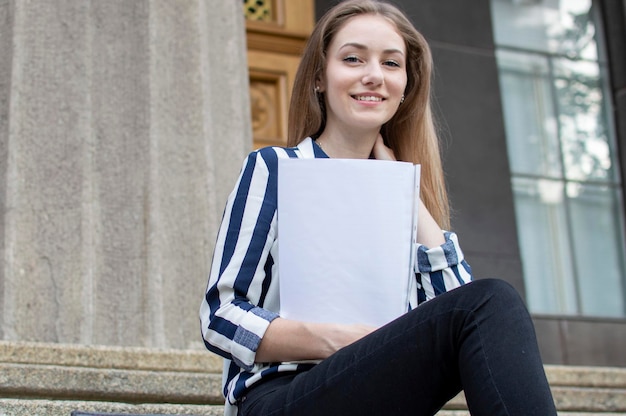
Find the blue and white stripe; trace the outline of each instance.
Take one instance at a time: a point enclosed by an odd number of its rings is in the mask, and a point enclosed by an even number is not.
[[[457,238],[456,234],[449,232],[444,232],[445,243],[440,246],[432,248],[428,248],[422,245],[418,245],[417,252],[417,260],[415,266],[416,277],[418,282],[418,303],[421,303],[462,285],[468,283],[472,280],[471,269],[465,260]]]
[[[207,290],[200,309],[201,330],[205,345],[211,351],[224,357],[224,393],[226,400],[225,416],[237,415],[236,403],[250,386],[269,375],[278,372],[306,371],[312,364],[264,364],[255,362],[256,351],[271,321],[278,317],[279,301],[277,267],[277,221],[276,215],[278,158],[325,158],[329,157],[308,137],[295,148],[271,147],[252,152],[245,161],[234,189],[228,198],[215,248]],[[429,248],[418,245],[415,268],[416,282],[410,295],[411,307],[470,281],[471,271],[464,259],[455,234],[445,233],[446,243],[439,247]]]

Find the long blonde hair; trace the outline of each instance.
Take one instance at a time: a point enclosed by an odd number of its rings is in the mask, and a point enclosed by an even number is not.
[[[328,11],[318,22],[304,50],[295,80],[290,105],[288,121],[288,146],[296,146],[304,137],[317,136],[324,131],[326,120],[326,111],[323,97],[314,91],[315,81],[321,79],[326,66],[326,52],[334,36],[350,18],[364,14],[374,14],[382,16],[392,22],[405,41],[407,53],[407,84],[405,92],[405,99],[393,117],[381,127],[381,133],[386,143],[393,151],[398,160],[421,164],[422,180],[421,184],[422,200],[441,228],[449,229],[450,223],[448,201],[439,149],[439,140],[436,133],[430,104],[432,61],[431,51],[426,41],[401,11],[391,4],[375,0],[348,0],[340,3]]]

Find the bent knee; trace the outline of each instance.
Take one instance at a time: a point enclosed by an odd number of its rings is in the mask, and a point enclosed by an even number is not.
[[[487,279],[480,279],[474,281],[470,284],[475,286],[474,289],[484,294],[490,294],[492,298],[497,299],[503,302],[510,302],[512,305],[518,303],[524,303],[524,302],[517,290],[509,283],[501,279],[489,278]]]

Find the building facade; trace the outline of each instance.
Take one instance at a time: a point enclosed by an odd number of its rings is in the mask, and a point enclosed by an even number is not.
[[[435,65],[434,98],[441,134],[444,160],[453,212],[453,228],[457,231],[476,278],[499,277],[511,282],[525,298],[534,318],[544,360],[548,363],[580,365],[626,365],[626,276],[624,272],[624,206],[622,202],[626,139],[626,3],[622,0],[567,1],[549,0],[410,1],[395,1],[405,11],[432,46]],[[316,0],[316,13],[320,15],[335,1]]]
[[[65,1],[61,2],[0,0],[0,147],[0,341],[202,350],[197,317],[222,208],[246,153],[255,146],[283,143],[289,92],[298,57],[315,20],[334,0],[270,1],[275,16],[243,19],[241,4],[216,0]],[[453,223],[477,278],[500,277],[512,283],[525,296],[534,316],[544,359],[549,363],[625,366],[626,324],[624,306],[623,191],[626,126],[625,0],[596,0],[573,21],[585,29],[593,22],[596,56],[570,56],[559,49],[535,50],[532,46],[511,44],[493,22],[516,18],[516,7],[542,11],[564,2],[531,0],[421,1],[397,1],[431,43],[435,61],[434,96],[453,211]],[[588,178],[572,177],[563,167],[547,173],[523,171],[513,149],[511,105],[522,105],[506,88],[519,86],[528,74],[511,71],[510,56],[527,62],[567,59],[593,69],[578,85],[586,95],[573,97],[593,110],[606,132],[595,137],[586,153],[595,154],[601,176]],[[534,202],[517,183],[547,183],[548,197],[557,192],[573,201],[577,188],[607,190],[590,205],[610,208],[595,228],[594,216],[573,217],[575,204],[564,204],[565,241],[573,247],[561,257],[576,272],[559,287],[571,292],[548,291],[552,297],[536,298],[538,283],[558,281],[547,267],[529,275],[527,233],[536,223],[520,221],[520,201]],[[604,269],[580,268],[574,244],[585,238],[574,225],[583,223],[592,231],[611,229],[612,255],[601,259]],[[569,91],[564,76],[540,73],[534,84],[555,78],[554,86]],[[564,113],[555,129],[563,134],[573,113]],[[581,284],[599,282],[587,291]]]
[[[624,80],[626,71],[624,0],[480,0],[475,2],[426,0],[418,2],[398,0],[398,4],[430,42],[435,62],[434,101],[441,134],[444,161],[453,210],[453,227],[459,234],[476,278],[499,277],[511,282],[525,298],[536,323],[540,345],[546,362],[565,364],[626,365],[623,347],[626,343],[626,256],[624,225],[622,146],[625,136]],[[303,28],[312,5],[310,1],[293,2],[245,1],[247,19],[253,126],[255,146],[284,142],[284,117],[279,116],[288,97],[278,86],[260,91],[268,78],[257,51],[263,47],[251,37],[264,29],[275,35],[278,26],[287,40],[307,34],[289,29],[289,14],[305,16],[298,27]],[[288,86],[292,80],[296,62],[283,41],[273,40],[280,74]],[[338,0],[315,0],[316,19]],[[271,141],[267,140],[268,127],[258,128],[263,119],[274,129]]]

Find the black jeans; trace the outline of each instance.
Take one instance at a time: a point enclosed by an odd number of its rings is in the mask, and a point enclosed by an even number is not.
[[[342,349],[307,372],[280,376],[253,386],[239,405],[239,416],[376,415],[433,415],[463,388],[472,416],[518,415],[522,416],[557,415],[538,349],[533,324],[521,298],[509,284],[499,280],[488,279],[475,281],[429,301],[364,338]]]

